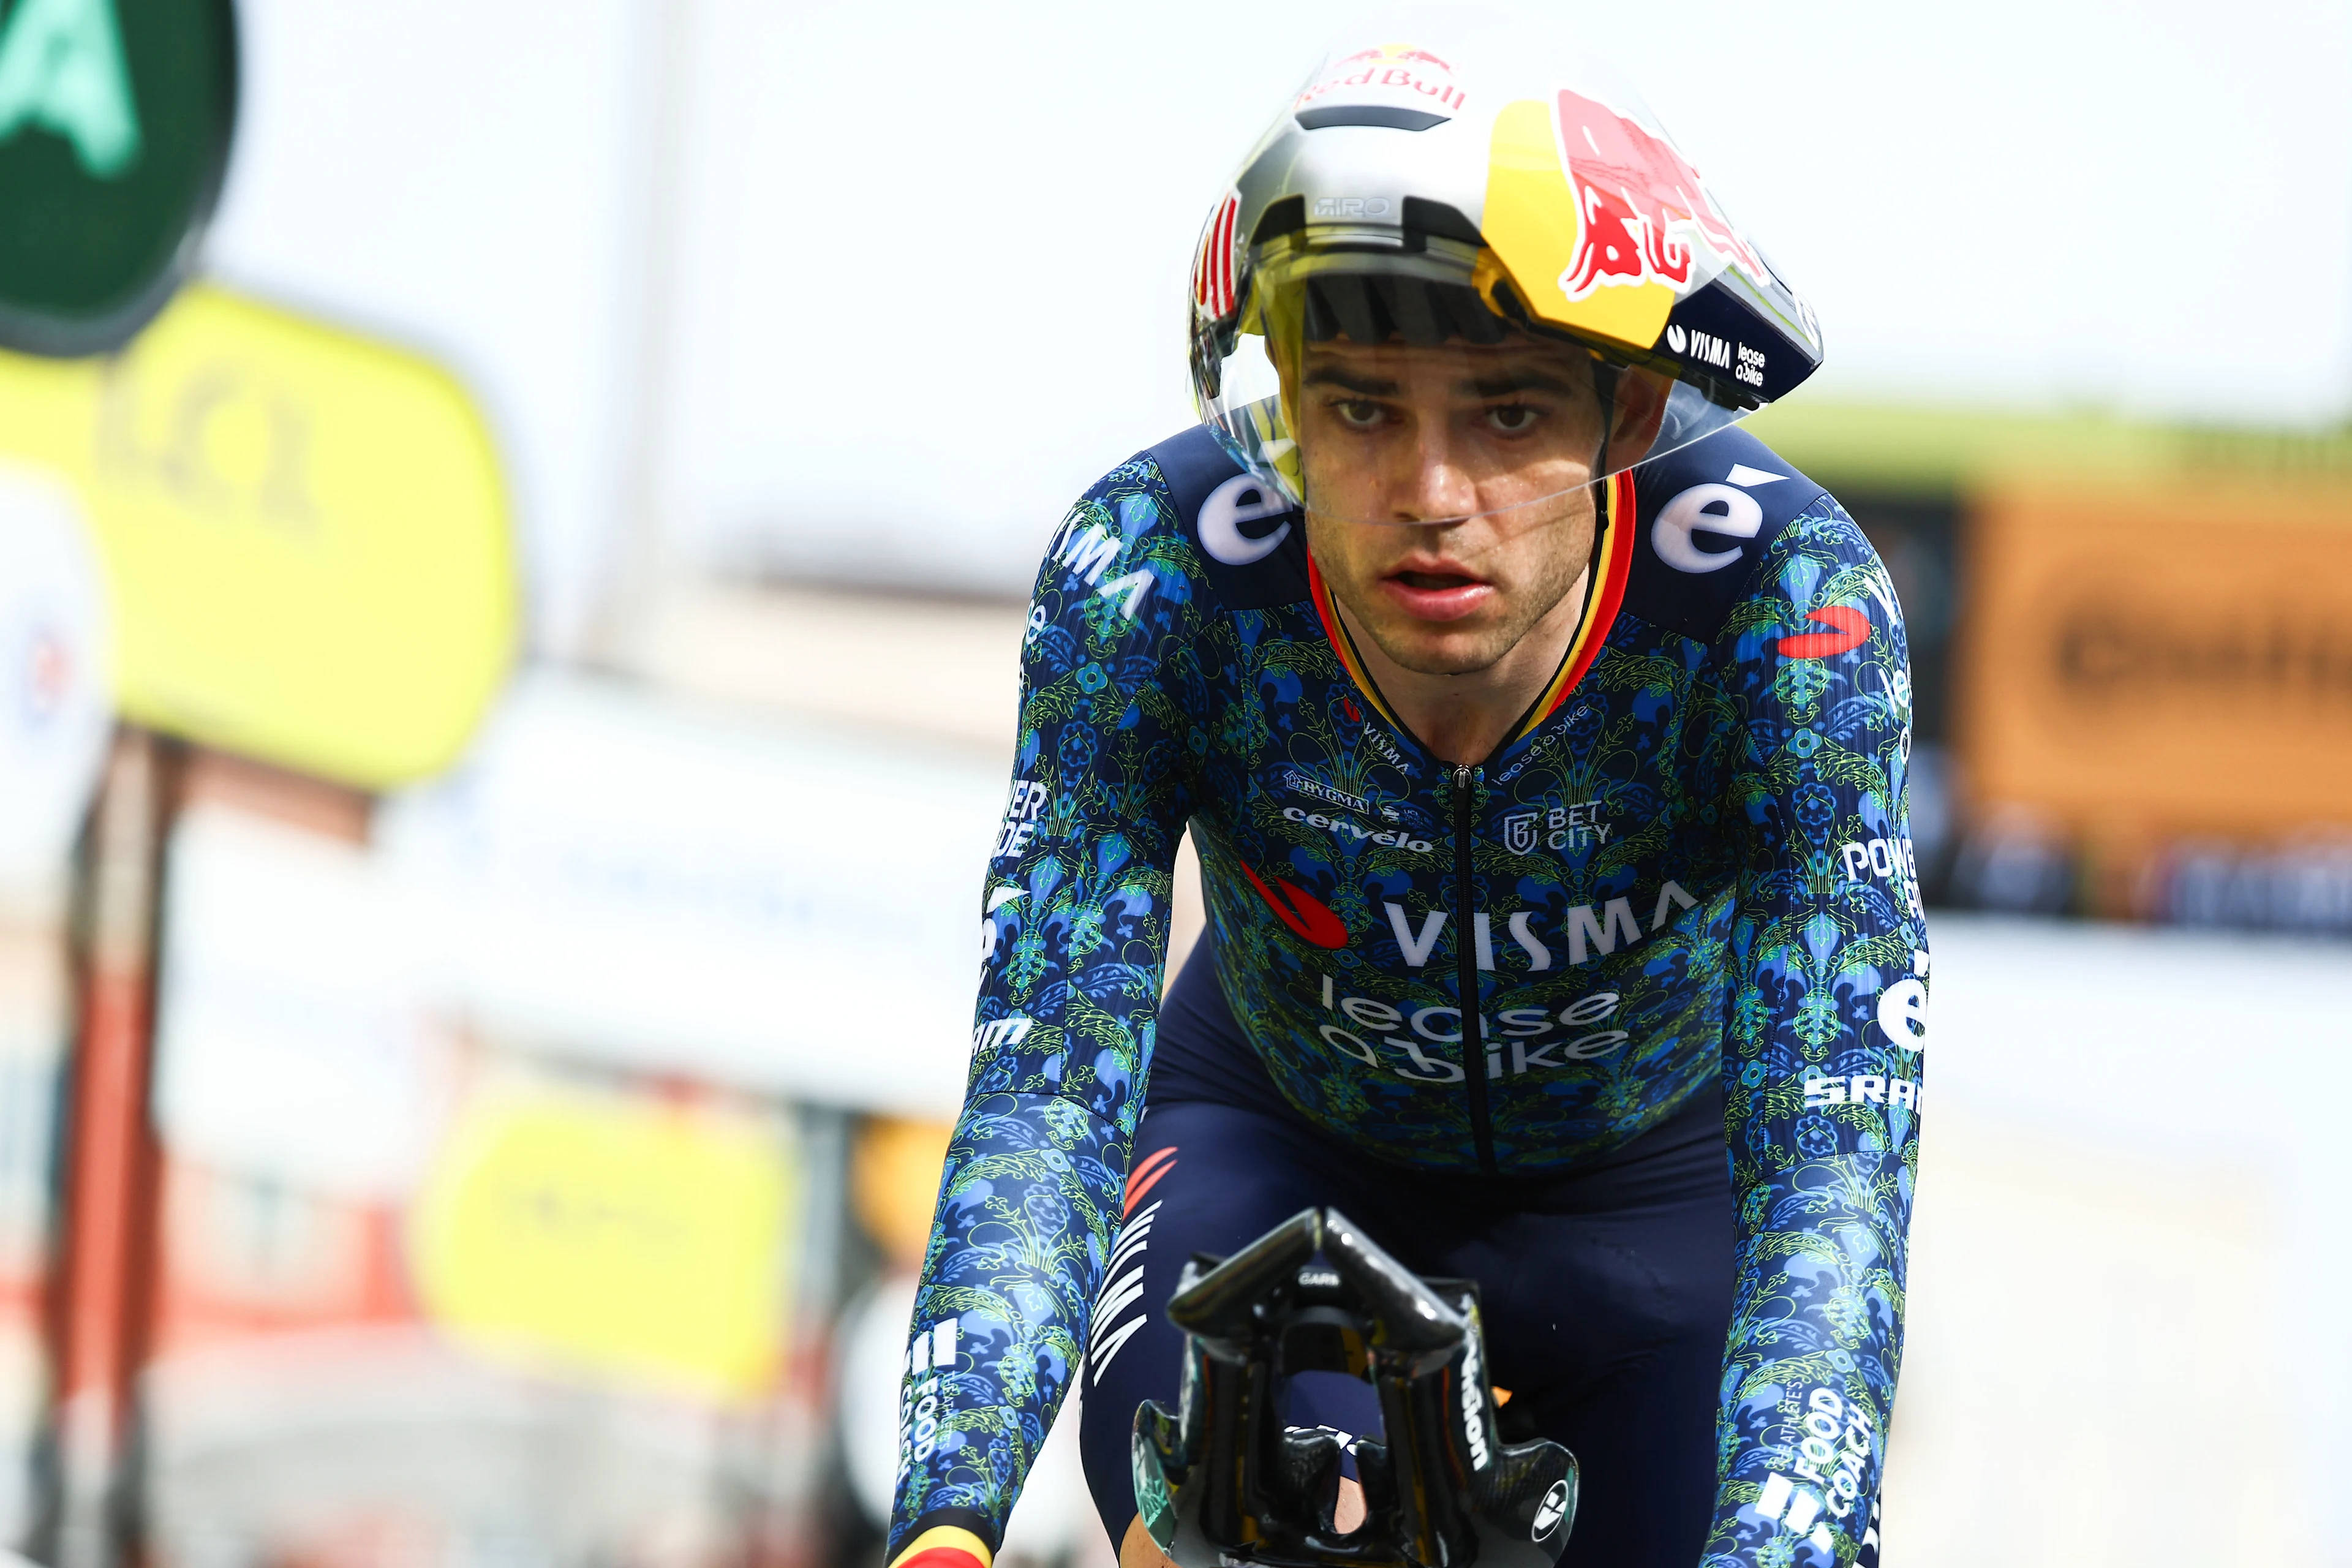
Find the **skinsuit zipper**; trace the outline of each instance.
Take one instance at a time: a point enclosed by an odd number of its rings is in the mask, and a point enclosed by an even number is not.
[[[1474,769],[1458,763],[1454,771],[1455,874],[1457,889],[1456,938],[1460,1030],[1469,1112],[1481,1172],[1489,1176],[1498,1173],[1493,1145],[1478,979],[1475,911],[1472,903],[1474,808]]]

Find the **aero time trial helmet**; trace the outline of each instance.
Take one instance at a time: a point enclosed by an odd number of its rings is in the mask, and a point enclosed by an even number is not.
[[[1644,104],[1585,44],[1515,21],[1446,11],[1333,48],[1285,107],[1213,210],[1197,247],[1190,292],[1191,369],[1198,410],[1247,469],[1295,502],[1331,514],[1336,488],[1319,497],[1297,416],[1303,363],[1316,344],[1391,344],[1460,357],[1461,374],[1473,379],[1496,344],[1552,345],[1601,397],[1603,449],[1562,470],[1558,489],[1573,488],[1693,441],[1787,394],[1820,364],[1816,318],[1738,226]]]

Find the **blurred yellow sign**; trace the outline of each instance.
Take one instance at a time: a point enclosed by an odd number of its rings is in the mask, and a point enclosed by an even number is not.
[[[721,1399],[758,1397],[770,1385],[785,1329],[784,1267],[798,1186],[778,1129],[744,1117],[608,1098],[509,1093],[488,1096],[466,1114],[415,1210],[412,1238],[417,1282],[430,1317],[446,1330],[494,1356],[536,1363],[552,1360]]]
[[[456,757],[502,680],[517,638],[517,592],[505,496],[489,436],[477,409],[453,377],[420,357],[210,289],[191,289],[116,359],[56,363],[0,353],[0,455],[54,470],[80,492],[113,590],[118,701],[135,721],[362,787],[381,788],[434,773]]]
[[[875,1116],[866,1120],[853,1146],[850,1178],[852,1206],[862,1225],[892,1261],[909,1271],[919,1268],[928,1247],[946,1157],[952,1132],[952,1124]]]

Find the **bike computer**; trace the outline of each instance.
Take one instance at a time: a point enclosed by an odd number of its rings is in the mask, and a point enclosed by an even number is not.
[[[1224,1261],[1196,1257],[1185,1268],[1167,1315],[1188,1336],[1178,1413],[1148,1400],[1136,1411],[1132,1455],[1139,1512],[1156,1542],[1181,1568],[1302,1568],[1332,1563],[1374,1568],[1551,1568],[1569,1537],[1577,1497],[1577,1462],[1563,1446],[1546,1440],[1505,1444],[1486,1366],[1475,1285],[1416,1278],[1334,1209],[1306,1210]],[[1341,1469],[1340,1440],[1329,1431],[1287,1427],[1283,1397],[1290,1378],[1306,1372],[1349,1373],[1373,1384],[1384,1431],[1354,1448],[1366,1511],[1360,1524],[1341,1531],[1333,1519]]]

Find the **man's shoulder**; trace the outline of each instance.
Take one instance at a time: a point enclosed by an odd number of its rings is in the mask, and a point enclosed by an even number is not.
[[[1077,499],[1046,542],[1031,595],[1032,626],[1061,626],[1099,655],[1115,643],[1130,654],[1144,647],[1169,648],[1211,630],[1223,611],[1267,609],[1303,602],[1308,597],[1303,522],[1278,493],[1271,496],[1226,456],[1211,432],[1196,427],[1136,454],[1104,474]]]
[[[1181,533],[1197,552],[1201,571],[1213,597],[1227,609],[1259,609],[1300,602],[1309,597],[1303,519],[1286,498],[1244,470],[1207,426],[1198,424],[1139,453],[1113,475],[1142,468],[1156,475],[1164,496],[1163,526]]]
[[[1803,519],[1835,508],[1824,489],[1753,436],[1734,426],[1638,467],[1633,472],[1635,500],[1634,540],[1623,609],[1649,624],[1704,641],[1717,636],[1738,605],[1756,592],[1759,570],[1785,533]]]

